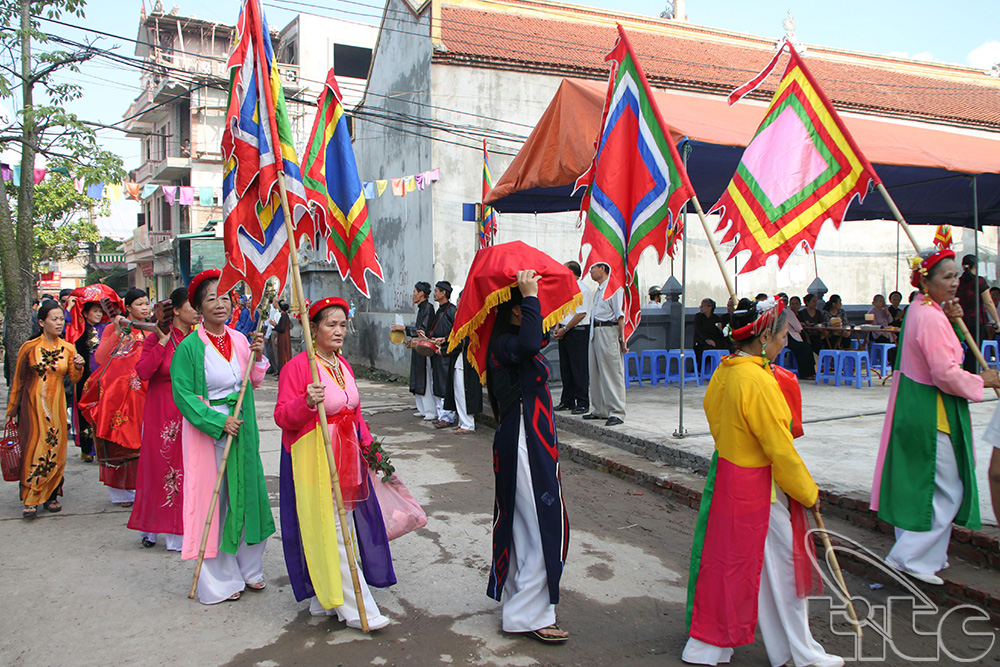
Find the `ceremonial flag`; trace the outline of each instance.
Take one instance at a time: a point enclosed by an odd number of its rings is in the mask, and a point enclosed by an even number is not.
[[[953,245],[953,239],[950,225],[938,225],[933,242],[933,245],[941,249],[950,249]]]
[[[278,185],[278,172],[284,171],[288,200],[296,227],[308,228],[311,222],[293,144],[293,137],[265,16],[258,0],[245,0],[237,25],[236,43],[227,63],[230,73],[230,85],[226,124],[222,140],[224,168],[223,192],[224,244],[227,257],[218,288],[220,294],[243,280],[247,285],[253,309],[260,302],[267,279],[277,278],[277,293],[281,292],[287,279],[290,251]]]
[[[614,48],[605,59],[612,64],[601,129],[592,166],[577,182],[577,187],[588,187],[580,209],[586,220],[581,245],[591,245],[587,266],[601,262],[610,266],[610,277],[605,293],[609,297],[618,287],[625,288],[625,335],[626,341],[638,324],[641,305],[635,272],[641,254],[649,247],[654,247],[661,262],[665,252],[673,256],[674,243],[683,231],[683,221],[679,216],[680,208],[695,194],[669,131],[654,100],[647,80],[623,28],[618,25],[619,36]]]
[[[493,189],[492,180],[489,163],[489,155],[485,138],[483,144],[483,165],[481,218],[478,225],[479,247],[482,249],[493,245],[498,228],[498,218],[494,208],[485,204],[486,195]]]
[[[880,183],[877,174],[857,146],[831,103],[791,44],[785,41],[762,73],[736,91],[730,98],[731,104],[761,83],[776,64],[780,54],[786,47],[790,55],[787,67],[761,123],[747,148],[727,189],[709,212],[720,212],[718,231],[727,229],[722,242],[737,240],[730,257],[749,249],[750,257],[739,272],[744,273],[763,266],[769,256],[776,255],[780,268],[793,251],[803,243],[815,249],[815,240],[824,222],[831,218],[838,229],[850,203],[856,196],[862,201],[870,185]]]
[[[332,68],[328,73],[326,84],[318,99],[318,110],[303,162],[307,197],[313,209],[318,235],[324,242],[328,260],[335,262],[343,280],[349,279],[365,297],[369,296],[367,271],[383,280],[382,270],[375,250],[362,184],[359,177],[341,94]]]

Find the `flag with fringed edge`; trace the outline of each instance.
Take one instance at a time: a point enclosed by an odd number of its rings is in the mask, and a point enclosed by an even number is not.
[[[764,265],[769,256],[777,256],[779,269],[798,246],[813,248],[822,225],[830,218],[838,229],[854,197],[862,201],[870,186],[881,183],[874,169],[858,148],[833,106],[792,45],[785,40],[763,71],[730,96],[730,105],[761,84],[776,65],[779,57],[786,48],[790,54],[788,64],[761,123],[745,151],[729,186],[709,213],[718,212],[721,217],[716,231],[726,230],[722,242],[736,241],[729,258],[750,250],[750,256],[739,272],[746,273]]]
[[[261,300],[266,282],[271,278],[277,279],[277,292],[281,292],[287,280],[290,257],[290,250],[278,185],[278,172],[283,171],[289,206],[293,211],[293,223],[310,225],[309,214],[293,143],[293,136],[265,16],[258,0],[245,0],[237,23],[236,42],[227,63],[231,75],[226,122],[222,143],[224,169],[223,192],[224,242],[227,260],[223,268],[218,288],[221,293],[242,281],[247,285],[254,309]]]
[[[641,305],[636,271],[640,257],[647,248],[655,248],[659,262],[668,253],[672,258],[676,241],[684,231],[679,209],[693,196],[694,192],[667,125],[663,120],[641,66],[623,28],[619,24],[616,45],[606,58],[611,64],[608,90],[594,159],[590,168],[576,183],[577,188],[587,186],[581,207],[585,222],[581,246],[590,245],[586,266],[603,263],[610,267],[610,276],[605,295],[609,296],[619,288],[625,288],[625,339],[629,338],[639,322]]]
[[[495,209],[485,203],[486,196],[493,188],[489,160],[489,155],[485,139],[483,139],[483,167],[482,190],[482,209],[481,218],[478,222],[478,228],[479,248],[482,249],[493,245],[498,229],[498,217]]]
[[[304,182],[307,197],[312,208],[315,227],[296,231],[298,237],[306,238],[325,252],[328,260],[336,264],[342,280],[349,279],[365,297],[369,297],[368,272],[383,280],[383,273],[376,253],[362,184],[359,176],[341,94],[332,68],[318,100],[318,110],[303,160]]]

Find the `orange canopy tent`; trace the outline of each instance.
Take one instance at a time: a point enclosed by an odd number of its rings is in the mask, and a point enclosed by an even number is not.
[[[873,164],[907,220],[912,223],[973,226],[976,218],[968,178],[977,175],[979,224],[1000,224],[1000,134],[941,126],[935,127],[876,117],[841,114],[859,147]],[[485,200],[502,213],[534,213],[579,210],[582,192],[572,193],[574,182],[591,164],[607,88],[606,82],[564,78],[556,94],[516,157]],[[654,96],[676,142],[688,140],[692,147],[687,167],[694,188],[706,209],[717,201],[733,174],[764,113],[764,103],[743,101],[731,107],[725,98],[654,89]],[[893,216],[880,196],[868,196],[863,206],[855,202],[848,210],[847,219],[889,219]]]

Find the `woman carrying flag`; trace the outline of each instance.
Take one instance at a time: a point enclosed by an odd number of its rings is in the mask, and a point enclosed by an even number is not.
[[[347,331],[349,307],[345,300],[333,297],[317,301],[309,308],[309,318],[321,380],[314,383],[306,351],[292,358],[280,375],[278,396],[274,417],[282,432],[281,469],[281,507],[282,545],[294,595],[299,602],[310,597],[310,612],[314,615],[335,615],[350,627],[362,627],[343,535],[338,521],[317,407],[324,404],[342,494],[347,512],[347,524],[364,566],[357,570],[369,629],[382,629],[391,621],[381,614],[367,586],[385,587],[396,583],[382,513],[373,492],[364,453],[373,441],[361,412],[359,394],[352,368],[340,354]],[[331,538],[336,532],[336,544]]]
[[[963,349],[951,321],[961,319],[963,312],[955,297],[960,280],[953,249],[934,249],[912,258],[911,284],[923,293],[906,310],[893,382],[874,477],[871,506],[882,519],[895,526],[896,542],[885,561],[892,567],[928,584],[940,585],[945,582],[936,574],[945,567],[953,522],[972,529],[980,527],[979,506],[968,401],[981,402],[984,388],[1000,386],[997,370],[987,369],[978,375],[962,370]]]
[[[696,527],[690,569],[687,611],[689,638],[681,657],[687,663],[713,665],[730,662],[734,647],[752,643],[758,622],[771,665],[782,665],[791,660],[797,666],[835,667],[845,664],[841,658],[827,654],[810,634],[805,597],[815,591],[812,563],[804,553],[807,522],[803,509],[818,504],[818,489],[793,445],[793,414],[769,362],[784,348],[788,326],[783,301],[772,298],[755,304],[743,299],[731,316],[731,336],[739,352],[722,360],[707,389],[704,406],[716,447],[707,480]]]
[[[184,470],[183,501],[184,523],[182,559],[197,558],[227,436],[234,437],[213,519],[196,592],[203,605],[238,600],[245,587],[255,591],[264,590],[263,555],[267,539],[275,530],[259,450],[259,438],[252,387],[260,387],[269,364],[262,356],[263,340],[259,333],[251,345],[243,335],[225,326],[231,316],[232,302],[228,293],[216,294],[221,271],[216,269],[200,272],[188,286],[188,300],[202,316],[202,326],[178,344],[170,369],[174,402],[184,419],[181,434]],[[248,365],[253,364],[240,415],[232,415]]]

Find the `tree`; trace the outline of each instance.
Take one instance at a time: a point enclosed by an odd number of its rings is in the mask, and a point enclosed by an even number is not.
[[[58,18],[65,15],[83,19],[85,0],[0,0],[0,96],[11,96],[19,87],[22,107],[15,124],[0,136],[0,149],[13,144],[19,145],[21,153],[21,180],[15,188],[8,188],[0,178],[0,270],[6,299],[7,331],[6,348],[15,355],[30,334],[30,302],[34,285],[36,190],[33,178],[36,154],[40,153],[52,160],[61,160],[87,182],[120,181],[125,177],[121,158],[100,148],[93,130],[75,115],[65,110],[65,104],[81,96],[80,86],[58,82],[55,77],[61,70],[77,71],[79,64],[98,55],[98,51],[86,45],[74,51],[54,49],[32,50],[33,43],[47,45],[51,39],[40,28],[37,17]]]

